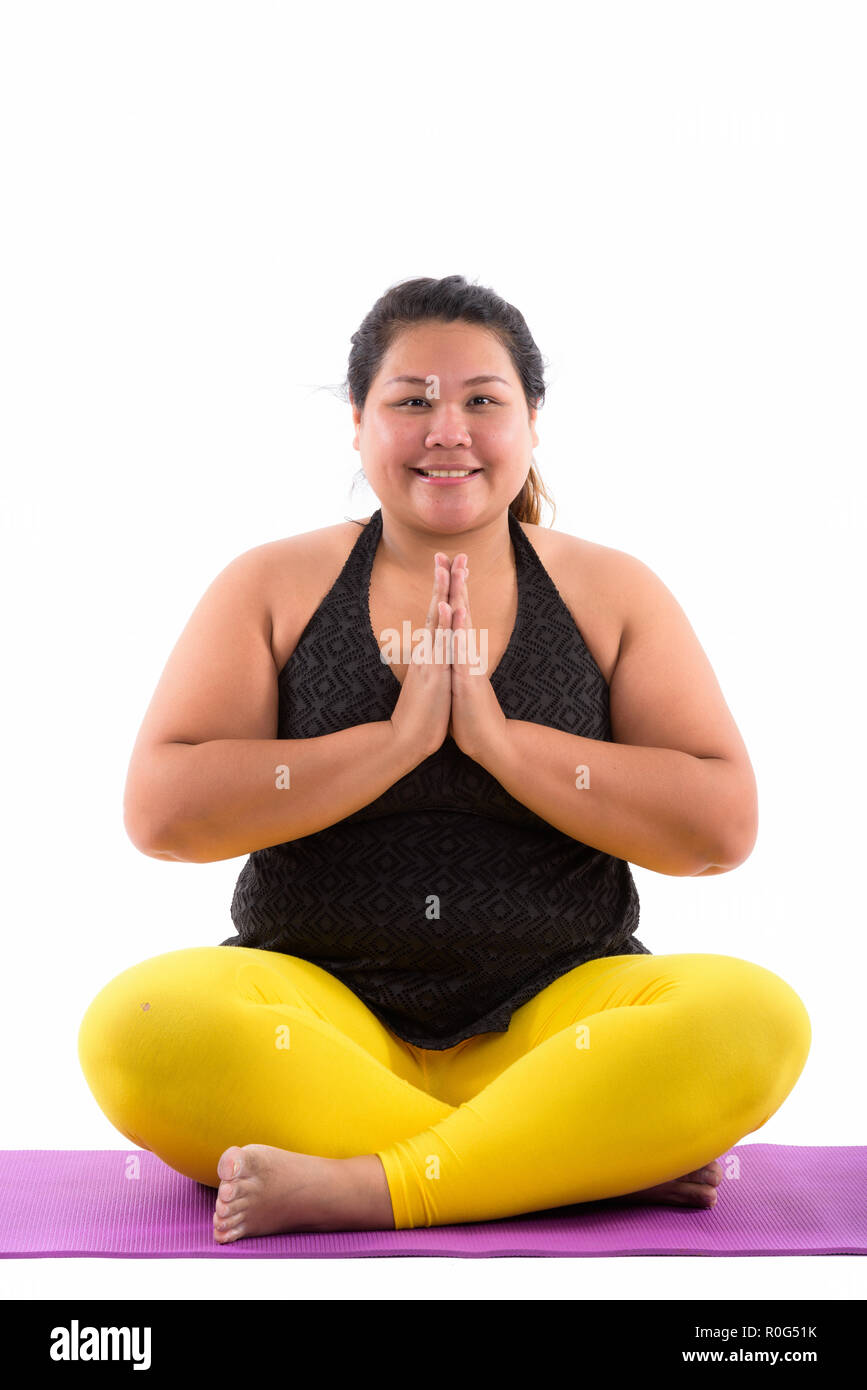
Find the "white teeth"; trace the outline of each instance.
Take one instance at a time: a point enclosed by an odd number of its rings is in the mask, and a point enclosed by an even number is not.
[[[423,476],[436,477],[462,477],[469,476],[474,470],[433,470],[423,469],[419,470]]]

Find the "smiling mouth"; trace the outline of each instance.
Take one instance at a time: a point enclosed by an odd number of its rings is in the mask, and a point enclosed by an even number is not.
[[[457,477],[455,478],[471,476],[483,470],[479,468],[460,469],[415,468],[411,471],[414,471],[421,476],[428,477]]]

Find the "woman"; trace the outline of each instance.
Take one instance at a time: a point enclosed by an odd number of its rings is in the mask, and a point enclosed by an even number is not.
[[[716,1156],[765,1123],[789,1094],[805,1064],[812,1033],[803,1001],[777,974],[727,954],[653,954],[634,936],[639,905],[628,861],[676,877],[727,872],[746,860],[756,839],[757,799],[751,762],[706,657],[680,607],[654,573],[631,555],[538,526],[541,484],[531,462],[544,386],[541,357],[520,313],[489,290],[456,276],[399,283],[379,300],[354,336],[348,376],[357,450],[381,507],[362,523],[348,522],[255,547],[230,563],[209,587],[171,654],[132,751],[124,823],[136,847],[153,857],[202,863],[249,854],[231,904],[236,937],[149,958],[112,979],[88,1007],[78,1041],[82,1067],[100,1107],[122,1133],[192,1179],[217,1188],[213,1229],[218,1243],[284,1230],[385,1229],[484,1220],[608,1197],[712,1207],[722,1171]]]

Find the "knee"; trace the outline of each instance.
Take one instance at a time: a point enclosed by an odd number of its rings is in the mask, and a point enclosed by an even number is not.
[[[153,1042],[165,1026],[167,1011],[174,1012],[175,1004],[195,986],[197,964],[203,963],[196,953],[201,947],[161,954],[146,959],[122,971],[107,982],[92,999],[80,1021],[77,1043],[79,1060],[89,1084],[109,1066],[114,1073],[124,1064],[149,1050],[148,1038]]]
[[[791,985],[774,971],[750,961],[740,960],[738,964],[740,968],[741,983],[740,994],[745,1012],[761,1023],[757,1033],[765,1042],[769,1053],[779,1058],[797,1062],[799,1071],[804,1064],[811,1046],[812,1033],[809,1015],[803,1000]]]
[[[198,1055],[209,1037],[231,1041],[239,992],[237,982],[242,963],[236,952],[217,945],[179,949],[148,958],[116,974],[92,999],[83,1016],[78,1030],[78,1055],[83,1071],[93,1089],[93,1079],[107,1075],[128,1078],[131,1084],[138,1075],[174,1076],[181,1056]]]
[[[117,1065],[118,1061],[129,1054],[130,1036],[134,1028],[133,1009],[136,996],[142,996],[138,1001],[139,1012],[146,1012],[150,1002],[142,988],[145,983],[145,969],[147,961],[121,972],[108,981],[91,1000],[84,1013],[79,1026],[77,1044],[79,1061],[85,1076],[92,1088],[96,1080],[103,1075],[107,1064]]]
[[[791,985],[776,973],[754,962],[732,957],[712,957],[712,961],[719,962],[718,977],[723,983],[722,1014],[727,1048],[738,1058],[740,1075],[755,1104],[763,1113],[762,1123],[776,1110],[794,1086],[804,1068],[811,1047],[812,1033],[809,1015],[803,1000]]]

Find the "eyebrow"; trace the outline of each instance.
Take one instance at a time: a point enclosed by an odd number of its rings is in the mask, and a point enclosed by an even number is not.
[[[500,376],[492,375],[481,375],[464,380],[463,386],[470,386],[492,381],[500,382],[506,386],[510,386],[509,382]],[[409,375],[399,375],[388,380],[385,385],[401,382],[423,385],[427,383],[428,378]]]

